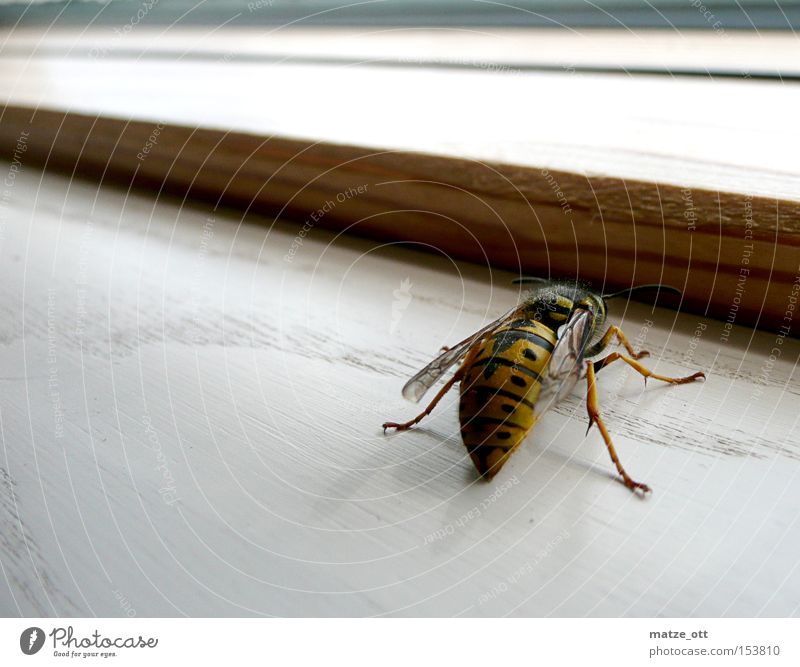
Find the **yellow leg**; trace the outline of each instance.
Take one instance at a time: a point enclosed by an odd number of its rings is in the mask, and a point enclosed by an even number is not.
[[[616,337],[618,343],[623,345],[631,357],[635,359],[640,359],[649,356],[649,352],[643,350],[636,353],[628,339],[619,327],[612,324],[600,340],[587,351],[585,356],[590,357],[598,354],[608,347],[612,339]],[[596,370],[600,370],[602,366],[598,366]]]
[[[389,422],[385,422],[382,426],[385,433],[388,428],[393,428],[398,431],[407,430],[419,422],[433,410],[438,403],[453,386],[464,377],[465,370],[471,363],[480,348],[479,344],[475,346],[469,350],[464,361],[452,378],[443,386],[423,412],[422,412],[413,419],[403,423]]]
[[[697,372],[689,376],[681,378],[675,378],[659,375],[654,373],[636,361],[617,352],[613,352],[597,362],[586,361],[588,390],[587,397],[587,409],[590,421],[589,430],[592,424],[597,424],[613,461],[626,486],[635,492],[639,490],[645,493],[650,492],[650,488],[645,484],[639,483],[631,479],[622,466],[610,436],[600,416],[597,395],[595,369],[596,365],[601,368],[619,359],[624,361],[642,375],[646,381],[648,377],[673,384],[683,384],[692,382],[705,377],[704,372]]]
[[[383,423],[382,427],[385,433],[388,428],[393,428],[399,431],[407,430],[419,422],[432,411],[441,399],[453,386],[460,378],[460,372],[455,375],[444,385],[424,411],[411,420],[403,423],[387,422]]]
[[[689,376],[681,378],[676,378],[659,375],[654,373],[638,362],[617,352],[613,352],[605,357],[593,363],[596,371],[619,359],[621,359],[643,376],[646,382],[648,378],[653,378],[657,380],[673,384],[684,384],[692,382],[705,377],[704,372],[697,372]]]
[[[588,388],[587,397],[587,409],[590,421],[589,429],[593,423],[597,424],[608,450],[612,460],[627,487],[635,492],[640,491],[644,494],[650,493],[650,488],[645,484],[634,481],[627,473],[623,467],[620,461],[610,436],[600,416],[599,412],[594,364],[591,360],[586,362]]]

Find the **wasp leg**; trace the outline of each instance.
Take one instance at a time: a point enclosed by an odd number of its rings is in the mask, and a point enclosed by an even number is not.
[[[587,398],[587,409],[590,421],[589,427],[590,429],[592,424],[597,424],[613,462],[627,487],[634,492],[641,491],[643,495],[648,493],[652,490],[645,484],[634,481],[627,473],[623,467],[620,461],[610,436],[600,416],[598,404],[596,381],[594,362],[590,361],[586,361],[586,375],[588,387]]]
[[[458,382],[464,377],[465,369],[469,367],[480,348],[480,345],[476,345],[469,350],[463,363],[447,383],[443,386],[423,412],[418,415],[413,419],[405,423],[385,422],[382,426],[385,433],[388,428],[393,428],[397,431],[407,430],[419,422],[432,411],[445,394]]]
[[[389,428],[393,428],[399,431],[407,430],[422,420],[426,416],[431,413],[434,408],[447,392],[452,388],[455,383],[461,379],[461,372],[459,371],[443,386],[423,412],[416,416],[415,418],[404,423],[386,422],[382,425],[384,432]]]
[[[619,359],[623,361],[633,368],[644,377],[646,383],[647,379],[651,378],[672,384],[684,384],[692,382],[705,377],[704,372],[697,372],[689,376],[678,378],[663,376],[654,373],[638,362],[617,352],[613,352],[604,358],[594,362],[594,370],[598,370]]]
[[[590,421],[589,428],[593,424],[597,424],[612,459],[626,486],[634,491],[639,490],[647,494],[650,490],[646,484],[638,483],[631,479],[622,466],[607,430],[600,417],[598,405],[595,370],[608,365],[619,359],[624,361],[642,375],[646,381],[649,377],[672,384],[683,384],[692,382],[705,377],[704,372],[697,372],[689,376],[681,378],[676,378],[659,375],[654,373],[635,360],[617,352],[613,352],[597,362],[586,361],[586,374],[588,386],[587,403],[587,409]]]
[[[649,356],[649,352],[643,350],[636,353],[628,339],[619,327],[612,325],[605,333],[601,339],[586,351],[585,356],[589,357],[597,355],[610,345],[612,338],[616,337],[618,343],[623,345],[633,359],[640,359]],[[597,365],[596,369],[598,372],[603,365]]]

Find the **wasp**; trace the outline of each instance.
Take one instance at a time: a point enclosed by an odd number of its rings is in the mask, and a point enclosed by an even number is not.
[[[586,404],[589,421],[588,431],[596,423],[620,478],[628,488],[643,495],[651,491],[646,484],[634,481],[624,469],[599,411],[595,374],[615,361],[622,360],[644,377],[674,384],[687,384],[706,377],[701,371],[680,379],[655,374],[637,361],[649,355],[645,350],[636,352],[620,328],[612,325],[603,331],[607,316],[607,301],[619,297],[629,297],[646,289],[681,294],[680,290],[664,285],[642,285],[611,294],[602,294],[579,282],[523,277],[514,283],[535,283],[519,304],[491,323],[451,348],[444,348],[440,355],[411,378],[403,387],[402,394],[407,399],[417,403],[456,362],[461,364],[421,414],[404,423],[385,422],[382,429],[407,430],[422,420],[458,382],[460,389],[459,415],[461,437],[480,476],[489,481],[501,469],[544,413],[572,392],[578,381],[585,377],[587,384]],[[624,348],[628,355],[615,351],[595,360],[614,340]]]

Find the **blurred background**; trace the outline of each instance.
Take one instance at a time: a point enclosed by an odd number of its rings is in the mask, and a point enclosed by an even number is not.
[[[147,20],[149,24],[174,25],[206,24],[213,25],[283,25],[294,23],[304,26],[321,25],[486,26],[577,28],[597,27],[632,28],[758,30],[795,29],[800,21],[800,3],[768,0],[727,1],[701,0],[660,0],[656,2],[629,0],[586,2],[582,0],[518,0],[512,4],[479,0],[375,0],[356,2],[344,2],[332,0],[223,0],[200,2],[189,0],[152,1],[118,0],[99,2],[92,0],[9,2],[4,0],[0,16],[5,24],[111,24],[131,15],[144,5],[149,5]]]

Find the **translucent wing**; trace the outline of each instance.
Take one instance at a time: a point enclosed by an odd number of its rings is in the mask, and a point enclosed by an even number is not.
[[[541,390],[535,406],[535,413],[537,417],[544,413],[571,393],[583,373],[583,363],[584,351],[591,336],[594,316],[589,310],[577,309],[571,315],[568,321],[559,329],[558,338],[547,367],[541,379]]]
[[[410,379],[403,388],[402,395],[407,399],[414,402],[418,402],[434,383],[474,345],[486,337],[502,325],[511,320],[518,310],[519,306],[515,306],[505,314],[440,355]]]

